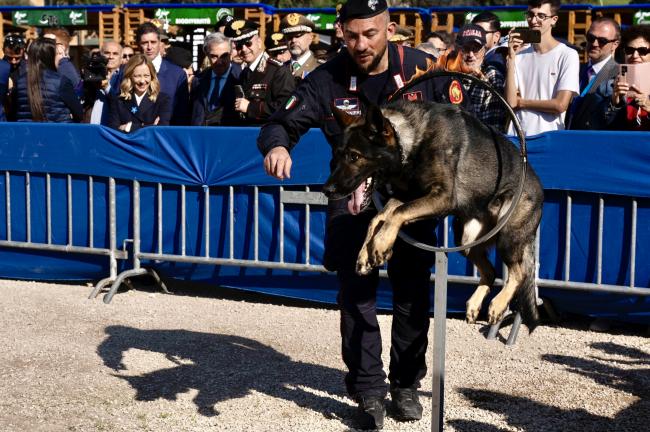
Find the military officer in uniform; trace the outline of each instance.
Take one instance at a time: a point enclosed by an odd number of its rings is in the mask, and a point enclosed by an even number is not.
[[[290,65],[291,55],[288,46],[286,38],[282,32],[276,32],[278,33],[273,33],[267,36],[265,43],[266,50],[270,57],[284,64]]]
[[[385,411],[384,399],[390,389],[393,416],[402,421],[414,421],[423,417],[417,389],[426,373],[425,355],[429,322],[430,292],[430,269],[435,261],[435,254],[412,247],[398,238],[388,265],[388,274],[393,290],[393,314],[388,388],[382,361],[382,342],[376,312],[376,291],[379,281],[378,270],[362,277],[355,272],[355,263],[370,221],[377,211],[371,206],[360,213],[351,200],[329,201],[325,245],[324,264],[330,271],[336,271],[339,284],[338,301],[341,313],[342,356],[348,370],[345,380],[348,393],[358,404],[354,426],[363,429],[379,429],[383,426]],[[380,105],[384,104],[415,75],[416,69],[424,70],[433,65],[433,58],[424,52],[387,42],[395,32],[395,23],[391,23],[385,0],[348,0],[340,15],[346,47],[339,54],[307,76],[287,101],[260,131],[258,146],[265,157],[264,168],[269,175],[282,179],[290,177],[292,161],[289,152],[312,126],[321,128],[334,153],[341,144],[343,132],[331,113],[333,106],[355,116],[365,115],[367,101]],[[445,76],[423,81],[407,89],[402,97],[408,100],[423,100],[459,104],[467,107],[467,97],[459,81]],[[410,225],[406,229],[421,241],[432,242],[434,221],[422,221]]]
[[[240,77],[243,94],[237,95],[235,102],[235,110],[239,112],[243,123],[249,125],[260,124],[266,121],[274,111],[283,105],[295,87],[295,82],[289,69],[280,62],[269,57],[264,48],[258,33],[258,24],[245,20],[234,20],[226,26],[225,34],[232,39],[238,55],[242,57],[247,66],[242,71]]]
[[[313,31],[315,27],[314,23],[301,14],[295,13],[290,13],[281,20],[280,26],[280,30],[286,37],[291,55],[291,67],[293,76],[299,80],[303,79],[320,64],[311,50],[310,47],[313,41]]]

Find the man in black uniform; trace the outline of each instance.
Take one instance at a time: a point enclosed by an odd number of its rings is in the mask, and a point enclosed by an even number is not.
[[[289,69],[280,62],[269,57],[264,48],[258,33],[258,24],[245,20],[236,20],[229,23],[224,34],[231,38],[239,55],[248,66],[241,71],[240,80],[245,95],[239,95],[235,100],[235,110],[241,113],[243,123],[250,125],[262,123],[268,119],[270,115],[283,105],[295,87],[295,83]]]
[[[388,43],[395,30],[395,24],[390,22],[385,0],[349,0],[341,13],[346,47],[337,56],[308,75],[284,105],[259,132],[258,147],[265,156],[264,166],[267,173],[279,179],[289,178],[292,163],[289,152],[310,127],[320,127],[334,152],[341,145],[342,131],[332,116],[332,105],[345,110],[348,114],[360,116],[366,109],[365,100],[382,105],[415,74],[416,66],[424,71],[433,59],[426,53]],[[370,221],[377,211],[373,209],[359,212],[359,203],[340,201],[329,202],[324,264],[327,268],[336,271],[340,287],[338,301],[341,311],[342,355],[348,370],[345,380],[348,392],[359,405],[355,418],[357,427],[365,429],[382,428],[385,414],[384,400],[387,393],[386,378],[381,359],[382,346],[376,312],[376,291],[379,279],[377,270],[366,276],[355,274],[355,263]],[[425,356],[429,321],[430,291],[430,269],[435,260],[434,254],[414,248],[398,239],[388,266],[388,272],[394,294],[389,377],[393,414],[398,420],[408,421],[421,419],[422,407],[418,399],[417,389],[426,372]],[[445,77],[425,81],[409,89],[403,97],[410,100],[426,100],[464,104],[467,99],[459,82]],[[410,232],[423,241],[432,241],[434,221],[409,225]]]

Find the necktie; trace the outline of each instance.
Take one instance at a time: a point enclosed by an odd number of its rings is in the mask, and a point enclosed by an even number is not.
[[[300,63],[296,61],[292,63],[292,68],[294,71],[300,68]]]
[[[218,101],[220,93],[221,82],[223,78],[223,75],[219,77],[215,76],[211,77],[215,81],[214,84],[213,90],[210,96],[209,103],[211,111],[212,110],[216,109],[218,107],[219,103]]]
[[[593,67],[594,66],[590,66],[587,71],[587,82],[590,82],[592,78],[596,75],[596,73]]]

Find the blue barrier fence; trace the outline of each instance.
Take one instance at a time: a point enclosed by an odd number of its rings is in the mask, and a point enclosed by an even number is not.
[[[324,207],[282,203],[278,196],[289,191],[317,190],[327,177],[330,149],[319,131],[311,130],[294,150],[292,179],[280,183],[264,175],[255,143],[258,128],[207,128],[173,127],[148,128],[130,135],[93,125],[28,124],[3,123],[0,128],[0,195],[0,244],[11,247],[0,249],[0,277],[53,280],[96,280],[108,275],[110,264],[105,251],[117,250],[118,269],[128,269],[132,262],[126,258],[132,247],[133,231],[134,179],[140,184],[140,248],[143,252],[267,262],[309,263],[316,271],[303,271],[259,266],[215,265],[152,259],[142,261],[167,277],[208,282],[279,295],[334,302],[337,284],[332,276],[317,269],[323,258]],[[527,142],[530,160],[545,186],[546,197],[539,243],[540,294],[552,301],[557,309],[650,324],[650,267],[646,265],[650,256],[650,200],[650,135],[645,133],[555,132],[533,137]],[[473,287],[454,283],[449,293],[449,311],[461,311]],[[471,277],[475,271],[460,254],[449,255],[450,275]],[[379,295],[380,306],[390,307],[390,289],[382,284]],[[56,246],[60,249],[30,248],[30,244]],[[111,212],[114,207],[115,235],[111,236]],[[96,255],[83,253],[88,248],[103,250]],[[65,246],[81,248],[73,254],[66,253]],[[111,206],[111,184],[114,180],[114,206]],[[604,289],[616,290],[633,295],[615,294]]]

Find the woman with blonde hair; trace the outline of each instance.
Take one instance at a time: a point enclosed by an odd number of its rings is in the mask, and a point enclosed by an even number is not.
[[[126,65],[122,81],[119,89],[121,94],[112,96],[110,101],[108,119],[108,126],[128,133],[133,132],[143,127],[155,125],[164,126],[169,125],[171,114],[171,100],[168,95],[160,92],[160,86],[153,63],[144,54],[135,54]]]

